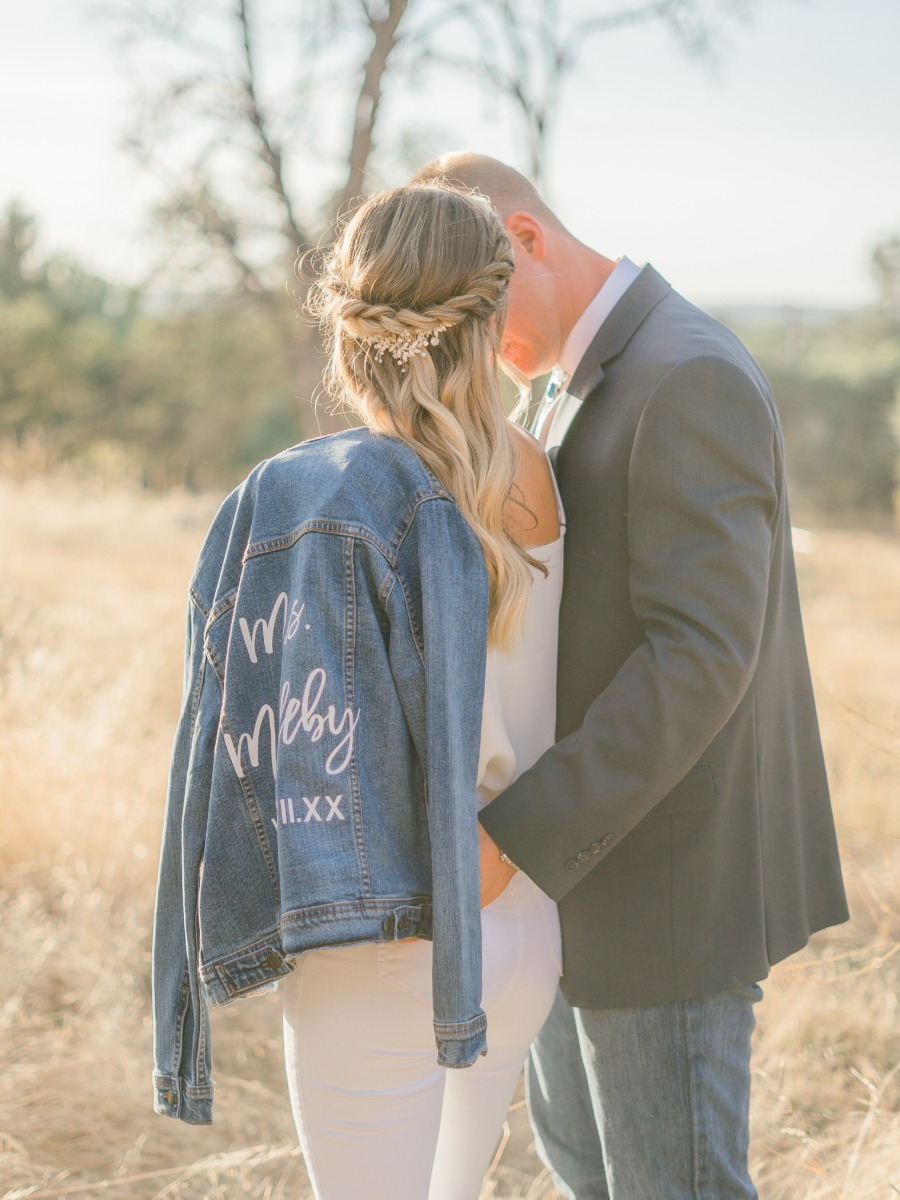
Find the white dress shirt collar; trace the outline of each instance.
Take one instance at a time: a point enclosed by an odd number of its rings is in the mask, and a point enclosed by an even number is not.
[[[640,268],[625,256],[618,260],[614,269],[576,322],[569,334],[560,353],[559,366],[569,378],[574,374],[584,354],[609,314],[640,273]]]

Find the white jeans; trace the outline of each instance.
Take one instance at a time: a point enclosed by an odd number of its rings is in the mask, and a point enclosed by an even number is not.
[[[527,1050],[552,1007],[560,972],[560,937],[556,906],[520,871],[501,896],[482,912],[483,954],[483,1004],[488,1020],[488,1053],[471,1067],[451,1071],[438,1066],[432,1025],[430,941],[410,940],[311,951],[299,957],[284,989],[284,1034],[287,1075],[294,1119],[317,1200],[475,1200],[501,1131]]]

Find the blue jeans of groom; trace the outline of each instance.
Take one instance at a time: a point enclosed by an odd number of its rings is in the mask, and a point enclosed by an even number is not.
[[[755,984],[693,1000],[654,1007],[613,1010],[572,1009],[561,994],[531,1050],[526,1077],[529,1110],[540,1156],[554,1173],[556,1187],[567,1200],[751,1200],[757,1196],[747,1167],[750,1082],[750,1041],[754,1024],[753,1005],[763,994]]]

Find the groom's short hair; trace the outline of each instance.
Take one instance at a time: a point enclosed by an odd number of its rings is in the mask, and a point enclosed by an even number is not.
[[[451,186],[477,191],[489,198],[493,207],[504,221],[513,211],[521,210],[526,211],[546,222],[562,228],[560,221],[541,198],[533,183],[517,170],[494,158],[470,152],[452,152],[433,160],[417,170],[408,182],[416,184],[443,182]]]

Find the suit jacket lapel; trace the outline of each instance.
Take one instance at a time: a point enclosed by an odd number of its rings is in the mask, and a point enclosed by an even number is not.
[[[671,291],[670,285],[649,265],[644,267],[638,276],[604,321],[584,355],[566,389],[569,395],[583,401],[603,381],[605,364],[620,354],[636,331],[656,305]]]

